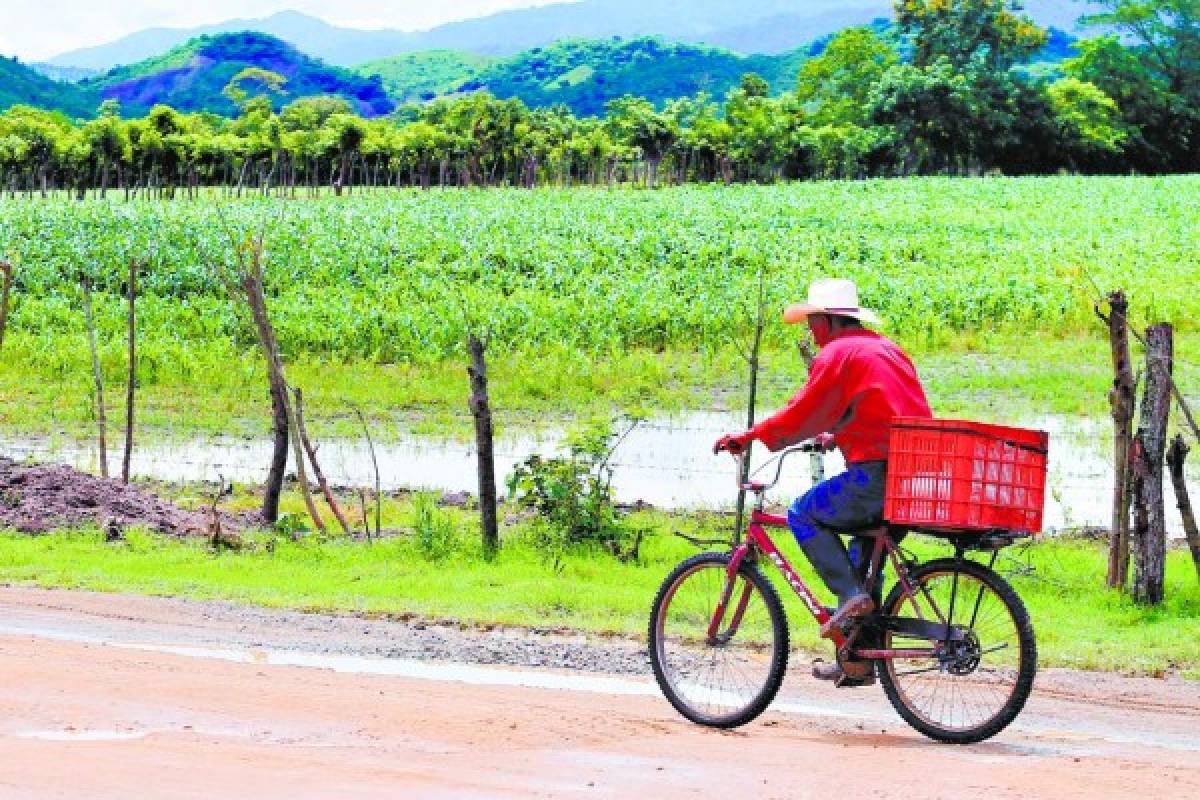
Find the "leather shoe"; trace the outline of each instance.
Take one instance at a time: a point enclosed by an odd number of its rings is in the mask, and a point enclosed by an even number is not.
[[[834,682],[838,688],[848,688],[874,685],[875,681],[873,666],[871,662],[859,661],[829,663],[819,659],[812,664],[812,676],[818,679]]]
[[[831,638],[834,631],[840,629],[854,617],[865,615],[875,610],[875,602],[868,593],[862,593],[849,599],[838,608],[820,630],[820,635],[824,638]]]

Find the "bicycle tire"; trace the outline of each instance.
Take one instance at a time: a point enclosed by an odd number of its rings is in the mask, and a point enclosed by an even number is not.
[[[648,626],[648,650],[656,681],[668,701],[682,716],[695,723],[710,727],[726,729],[746,725],[764,712],[778,693],[787,667],[789,639],[785,613],[777,592],[762,571],[752,564],[743,561],[738,573],[759,595],[768,615],[771,641],[769,666],[763,684],[745,704],[724,714],[709,713],[699,708],[680,692],[668,672],[669,666],[665,651],[664,620],[671,603],[687,580],[704,569],[728,570],[730,554],[710,552],[696,555],[679,564],[664,580],[655,597]],[[714,652],[716,647],[705,645]]]
[[[974,578],[995,594],[1011,618],[1019,647],[1016,675],[1010,695],[994,714],[975,725],[967,727],[950,727],[933,722],[916,708],[908,693],[897,684],[896,661],[891,659],[878,660],[876,667],[877,675],[886,695],[897,712],[910,726],[931,739],[952,744],[971,744],[991,738],[1006,728],[1020,713],[1029,697],[1037,670],[1037,652],[1035,632],[1024,604],[1006,580],[990,568],[970,560],[940,559],[917,566],[907,575],[914,585],[924,585],[934,576],[957,572]],[[896,583],[884,604],[884,615],[900,616],[898,606],[905,598],[902,584]]]

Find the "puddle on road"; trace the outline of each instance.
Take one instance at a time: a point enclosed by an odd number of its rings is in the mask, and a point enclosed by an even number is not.
[[[104,637],[32,626],[0,624],[0,635],[33,636],[49,639],[194,658],[201,658],[253,665],[325,669],[340,673],[392,677],[483,686],[530,688],[610,695],[661,697],[661,691],[653,681],[583,673],[568,673],[490,665],[486,666],[452,662],[358,656],[255,648],[249,650],[175,644],[117,641]],[[833,706],[810,704],[784,700],[772,705],[772,710],[784,713],[885,721],[889,716],[856,710],[852,712]]]
[[[497,666],[263,649],[240,649],[117,640],[79,632],[10,623],[0,625],[0,636],[28,636],[130,650],[255,665],[322,669],[348,674],[380,676],[494,687],[516,687],[611,695],[661,697],[659,688],[652,680]],[[1085,731],[1067,732],[1034,719],[1016,721],[1012,730],[1037,740],[1037,744],[986,743],[980,747],[1003,749],[995,755],[1004,759],[1028,755],[1091,755],[1098,744],[1121,744],[1156,747],[1187,752],[1200,752],[1200,740],[1174,734],[1118,728],[1091,722],[1083,723]],[[885,707],[838,701],[809,703],[782,696],[769,707],[772,712],[792,715],[847,719],[887,726],[898,723],[897,718]],[[157,731],[44,731],[22,733],[18,736],[59,741],[102,741],[143,738]],[[986,757],[986,750],[975,753]]]
[[[153,731],[76,730],[47,730],[45,731],[25,731],[12,734],[17,738],[57,742],[95,742],[128,741],[143,739],[150,735]]]
[[[614,455],[614,491],[621,502],[643,501],[665,509],[714,509],[731,507],[735,499],[733,462],[711,454],[711,443],[722,433],[741,428],[737,414],[721,412],[693,412],[678,417],[660,418],[641,423],[622,443]],[[1017,423],[1049,431],[1052,437],[1045,526],[1050,530],[1081,526],[1107,526],[1111,488],[1110,431],[1104,423],[1063,417],[1046,417]],[[161,440],[138,444],[131,467],[136,476],[169,481],[216,481],[219,476],[240,483],[262,483],[271,450],[271,442],[217,437],[213,438]],[[476,491],[475,453],[471,445],[443,438],[416,435],[375,445],[384,489],[424,489],[453,492]],[[320,442],[321,464],[334,485],[367,486],[375,483],[370,454],[364,442],[353,439],[333,439]],[[92,443],[69,440],[0,438],[0,454],[68,464],[95,472],[97,457]],[[560,449],[563,433],[551,431],[543,435],[502,438],[497,443],[497,473],[503,477],[532,453],[553,454]],[[785,503],[812,483],[812,469],[808,457],[792,456],[785,467],[783,481],[772,497]],[[832,475],[842,467],[841,459],[832,454],[825,459],[825,472]],[[1194,492],[1200,495],[1200,464],[1188,475]],[[1178,517],[1168,521],[1175,536],[1182,533]]]

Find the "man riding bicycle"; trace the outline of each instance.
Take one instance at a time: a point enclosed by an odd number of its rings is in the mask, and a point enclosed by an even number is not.
[[[812,363],[807,383],[781,410],[744,433],[724,435],[713,448],[739,454],[752,441],[759,440],[772,452],[813,437],[827,447],[836,446],[846,459],[847,471],[812,488],[793,503],[787,515],[789,528],[823,582],[837,596],[838,606],[820,632],[826,638],[853,618],[872,612],[879,602],[863,589],[863,574],[870,557],[869,539],[855,538],[848,555],[839,535],[878,526],[882,521],[891,420],[896,417],[932,417],[926,396],[911,359],[893,341],[863,327],[861,323],[881,324],[875,312],[859,306],[857,287],[849,280],[821,280],[810,285],[807,303],[790,305],[784,312],[785,324],[806,322],[820,351]],[[870,680],[870,664],[860,662],[815,663],[813,675],[845,685],[860,685]]]

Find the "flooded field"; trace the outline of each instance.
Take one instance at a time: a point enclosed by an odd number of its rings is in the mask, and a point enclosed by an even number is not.
[[[615,491],[620,502],[643,502],[666,509],[718,509],[731,507],[735,500],[733,460],[711,455],[712,442],[722,433],[742,429],[737,414],[707,411],[653,419],[639,424],[620,444],[613,457]],[[1108,525],[1111,488],[1111,432],[1107,422],[1057,416],[1018,421],[1020,425],[1049,431],[1051,438],[1046,524],[1047,530]],[[233,437],[191,438],[174,437],[150,440],[136,447],[131,471],[138,477],[185,482],[227,480],[249,485],[264,481],[271,446],[269,440],[247,440]],[[446,438],[412,435],[375,443],[383,489],[423,489],[452,492],[475,491],[475,456],[472,445]],[[331,482],[341,486],[370,486],[375,480],[370,453],[364,439],[336,439],[320,442],[319,457]],[[60,438],[23,439],[0,437],[0,455],[64,463],[95,472],[98,461],[94,443]],[[562,448],[563,433],[553,431],[536,436],[503,437],[497,441],[497,475],[508,476],[513,466],[534,453],[552,455]],[[771,499],[783,503],[811,484],[814,465],[809,457],[793,456],[785,466],[783,479]],[[1169,528],[1175,536],[1183,533],[1168,487]],[[1194,497],[1200,498],[1200,467],[1193,465],[1188,474]],[[828,475],[842,469],[841,459],[836,454],[824,458],[823,468]],[[769,458],[760,449],[754,464],[763,465]],[[771,477],[775,469],[769,466],[759,474]],[[115,447],[109,464],[120,463]]]

